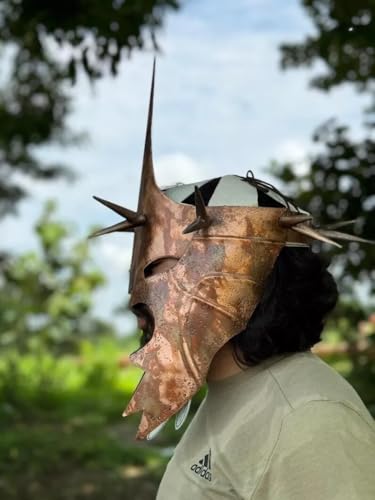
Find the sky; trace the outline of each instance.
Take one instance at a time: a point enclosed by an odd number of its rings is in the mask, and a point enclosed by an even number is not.
[[[313,31],[313,26],[297,0],[239,0],[235,2],[202,0],[185,0],[182,10],[167,16],[164,28],[157,37],[162,51],[157,55],[153,131],[153,145],[155,172],[159,185],[169,185],[178,182],[191,182],[229,174],[245,175],[250,168],[256,176],[276,183],[265,171],[271,160],[294,161],[297,172],[304,173],[307,155],[314,149],[310,137],[317,126],[334,115],[359,131],[364,100],[346,86],[326,94],[312,89],[308,85],[309,79],[318,68],[281,71],[279,45],[284,42],[297,42]],[[60,148],[52,146],[39,151],[41,158],[65,161],[79,177],[72,185],[62,181],[52,183],[22,180],[32,196],[21,203],[17,218],[9,216],[2,223],[2,247],[19,253],[36,247],[33,225],[47,199],[54,198],[58,201],[58,217],[75,224],[77,238],[85,238],[94,225],[107,226],[119,221],[117,216],[92,200],[94,194],[132,209],[136,209],[142,160],[153,55],[149,52],[134,52],[131,58],[122,60],[118,77],[105,77],[92,87],[83,75],[72,90],[73,112],[68,123],[73,130],[87,133],[88,139],[78,147]],[[132,234],[118,233],[90,241],[94,262],[108,276],[108,285],[95,296],[95,313],[105,318],[113,317],[121,332],[126,333],[135,328],[135,320],[130,317],[114,317],[112,310],[127,298],[128,276],[132,242]]]

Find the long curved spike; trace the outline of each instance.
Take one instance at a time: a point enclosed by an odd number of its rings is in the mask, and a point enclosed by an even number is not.
[[[140,210],[142,200],[150,184],[156,186],[156,183],[154,174],[152,154],[152,125],[153,113],[154,93],[155,75],[156,61],[154,57],[150,95],[149,102],[145,141],[143,161],[140,190],[138,210]]]
[[[145,148],[144,152],[145,156],[152,153],[152,126],[153,112],[154,94],[155,72],[156,62],[155,57],[153,61],[153,66],[151,86],[149,102],[148,114],[147,123],[146,133]]]
[[[136,223],[134,223],[126,221],[122,221],[122,222],[115,224],[103,229],[96,231],[87,237],[90,238],[90,239],[96,237],[114,232],[132,232],[134,228],[140,225],[144,224],[144,222]]]
[[[301,224],[294,226],[290,229],[310,237],[314,239],[318,240],[337,246],[338,248],[342,248],[342,245],[339,244],[320,233],[318,229],[314,228],[311,227],[304,224]]]
[[[283,227],[290,228],[298,224],[305,222],[309,220],[312,220],[312,216],[310,215],[305,214],[301,215],[300,214],[296,215],[292,214],[291,215],[287,215],[280,217],[279,222],[279,224]]]
[[[147,203],[150,199],[147,195],[151,195],[154,203],[157,193],[161,194],[155,180],[152,155],[152,124],[153,110],[154,92],[155,76],[156,60],[154,57],[149,103],[145,142],[142,168],[138,200],[137,213],[148,213],[149,207],[146,208]],[[130,271],[128,292],[131,293],[133,286],[135,263],[137,257],[141,251],[141,242],[135,233]]]
[[[96,196],[92,196],[95,200],[109,208],[118,214],[126,218],[130,222],[136,222],[138,219],[139,215],[135,212],[131,210],[121,206],[109,201]]]
[[[336,231],[321,229],[318,231],[325,236],[328,237],[344,240],[358,242],[364,243],[375,244],[375,240],[369,240],[353,235]]]

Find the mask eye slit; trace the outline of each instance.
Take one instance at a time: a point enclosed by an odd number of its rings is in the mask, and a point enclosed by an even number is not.
[[[163,257],[155,260],[149,263],[144,269],[144,277],[147,278],[167,271],[175,266],[179,260],[178,258],[174,257]]]

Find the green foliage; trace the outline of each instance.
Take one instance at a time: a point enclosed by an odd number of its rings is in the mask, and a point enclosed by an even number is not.
[[[81,341],[76,355],[63,355],[57,358],[46,352],[35,354],[21,354],[15,351],[9,352],[0,359],[0,497],[6,499],[30,498],[57,499],[85,498],[89,489],[91,498],[135,498],[135,494],[143,495],[143,486],[138,484],[140,476],[147,485],[147,491],[155,491],[169,455],[159,448],[145,443],[137,444],[134,439],[139,416],[123,419],[121,415],[141,375],[140,370],[130,366],[123,367],[124,359],[133,348],[135,340],[104,338],[93,343],[87,340]]]
[[[73,241],[72,230],[68,225],[57,220],[55,216],[56,206],[49,201],[35,227],[40,247],[40,252],[34,251],[10,258],[0,269],[0,344],[2,349],[16,346],[19,351],[36,351],[45,347],[56,353],[74,351],[81,339],[115,334],[112,326],[97,318],[92,313],[93,293],[105,283],[104,277],[91,261],[88,251],[87,241]]]
[[[134,438],[140,415],[123,419],[121,415],[141,375],[140,371],[126,363],[127,356],[136,346],[138,340],[134,337],[130,339],[103,339],[95,343],[85,340],[81,342],[76,355],[64,355],[57,358],[48,353],[30,354],[8,353],[0,361],[0,496],[6,500],[24,498],[35,499],[66,500],[88,497],[97,499],[110,497],[114,499],[155,498],[156,488],[172,449],[183,431],[176,432],[173,428],[173,422],[169,423],[156,441],[136,443]],[[354,358],[348,353],[343,356],[330,355],[330,362],[350,380],[363,397],[362,388],[369,396],[365,400],[371,409],[375,411],[374,369],[372,373],[372,390],[369,386],[371,378],[356,370]],[[340,335],[334,330],[336,323],[335,317],[327,328],[326,337],[330,344],[340,343]],[[195,401],[195,407],[203,395],[203,391]]]
[[[351,301],[341,301],[331,316],[323,336],[324,344],[320,346],[321,352],[319,353],[324,359],[329,364],[342,374],[355,389],[358,393],[371,413],[375,418],[375,315],[367,316],[362,306]]]
[[[300,206],[310,211],[321,225],[342,221],[357,219],[356,223],[342,230],[375,241],[374,192],[374,184],[372,180],[375,175],[375,142],[370,139],[357,143],[348,138],[348,131],[346,127],[337,126],[331,121],[322,126],[315,134],[314,139],[323,145],[321,152],[312,157],[307,173],[302,175],[294,171],[292,164],[275,164],[271,167],[270,171],[284,182],[288,190],[288,194],[294,198]],[[342,278],[340,282],[343,288],[349,292],[353,289],[353,282],[360,280],[369,284],[375,290],[375,273],[374,269],[375,247],[369,244],[344,243],[345,251],[339,252],[330,245],[326,245],[325,251],[339,267]]]
[[[315,30],[314,34],[307,36],[304,41],[296,44],[283,44],[281,48],[282,52],[282,67],[287,68],[305,66],[310,66],[318,60],[324,63],[324,68],[326,72],[312,79],[311,84],[319,89],[328,90],[335,86],[348,82],[355,84],[358,89],[363,90],[370,86],[375,74],[375,51],[374,47],[375,31],[375,0],[302,0],[302,4],[313,22]]]
[[[94,1],[56,2],[47,2],[43,0],[2,0],[0,8],[0,43],[2,47],[2,78],[0,96],[0,216],[14,210],[16,205],[26,194],[25,190],[15,177],[15,173],[43,180],[52,180],[59,176],[72,177],[66,166],[61,163],[42,163],[36,153],[36,148],[56,142],[70,144],[80,138],[68,129],[66,121],[71,109],[71,103],[68,85],[75,82],[77,76],[80,72],[86,75],[93,81],[107,72],[116,75],[121,58],[128,55],[135,49],[156,48],[156,33],[167,11],[178,8],[179,4],[176,0],[117,0],[109,2]]]
[[[284,181],[290,195],[294,197],[299,205],[312,213],[321,224],[358,219],[353,228],[353,234],[357,234],[369,239],[375,240],[375,204],[374,200],[375,156],[375,145],[372,132],[374,125],[370,112],[375,110],[369,109],[367,113],[365,130],[367,137],[361,141],[351,140],[349,127],[340,124],[335,120],[330,120],[318,128],[314,134],[313,139],[319,146],[318,152],[309,158],[309,168],[305,175],[296,172],[291,164],[273,164],[270,171]],[[311,84],[324,91],[345,83],[355,84],[356,88],[367,91],[373,100],[373,83],[375,75],[374,24],[374,0],[350,0],[343,2],[339,0],[302,0],[302,4],[314,23],[315,33],[306,37],[302,43],[281,45],[283,68],[310,66],[315,62],[322,61],[327,72],[314,78]],[[348,294],[353,293],[353,284],[358,280],[366,282],[375,290],[375,273],[373,269],[375,250],[373,245],[352,243],[343,245],[347,248],[341,253],[327,246],[327,253],[333,257],[342,277],[340,281]],[[346,232],[352,232],[349,226]]]
[[[6,433],[0,443],[0,475],[18,470],[19,474],[26,469],[33,473],[48,474],[63,470],[67,462],[70,466],[79,466],[83,464],[87,467],[99,469],[108,468],[122,464],[145,465],[154,454],[151,450],[148,456],[137,448],[127,449],[114,440],[103,431],[103,427],[99,425],[71,424],[57,427],[52,425],[38,425],[34,427],[20,425],[10,432]],[[60,437],[56,440],[56,432]]]
[[[0,92],[0,217],[13,211],[16,205],[26,194],[26,190],[18,180],[20,176],[43,180],[52,180],[60,176],[71,180],[74,176],[62,162],[42,162],[36,153],[38,147],[55,143],[64,144],[72,144],[80,138],[68,129],[66,121],[71,109],[71,104],[65,81],[64,72],[47,52],[44,57],[37,56],[41,46],[34,41],[31,33],[24,31],[24,43],[13,45],[4,32],[4,5],[0,10],[0,41],[6,44],[2,52],[2,66],[10,71],[3,71]],[[3,77],[8,74],[8,78]]]
[[[122,370],[119,362],[122,349],[127,352],[127,344],[111,338],[101,338],[94,343],[82,340],[78,345],[78,351],[75,355],[67,354],[57,357],[46,351],[22,354],[15,350],[9,351],[0,360],[0,421],[4,423],[45,420],[50,421],[76,419],[81,415],[85,415],[85,419],[104,421],[113,417],[117,419],[122,413],[124,406],[139,378],[141,372],[132,366]]]
[[[115,75],[124,49],[129,54],[134,48],[142,49],[148,39],[153,48],[156,44],[156,30],[161,27],[165,11],[179,8],[179,2],[175,0],[116,0],[112,2],[101,2],[97,0],[87,2],[83,1],[54,3],[43,0],[7,0],[2,2],[0,40],[14,43],[24,52],[22,62],[44,61],[50,53],[48,45],[52,40],[66,50],[66,55],[59,65],[73,81],[78,69],[82,70],[91,78],[100,77],[106,65]]]

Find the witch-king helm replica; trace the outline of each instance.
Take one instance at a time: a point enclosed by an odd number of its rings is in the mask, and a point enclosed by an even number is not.
[[[151,341],[130,356],[131,361],[143,370],[144,374],[124,414],[143,412],[137,435],[141,440],[184,407],[203,384],[213,357],[228,340],[243,330],[261,298],[265,282],[283,246],[309,246],[314,238],[338,245],[332,238],[362,240],[330,229],[318,229],[313,226],[311,215],[301,210],[273,187],[253,177],[226,176],[192,185],[179,185],[162,191],[155,182],[152,157],[151,134],[154,85],[153,73],[138,208],[135,212],[99,198],[95,198],[126,219],[122,222],[97,232],[94,236],[116,231],[134,232],[134,240],[129,289],[131,295],[130,306],[135,309],[144,304],[153,315],[154,329]],[[166,271],[155,274],[148,272],[152,266],[164,259],[173,260],[174,265]]]

